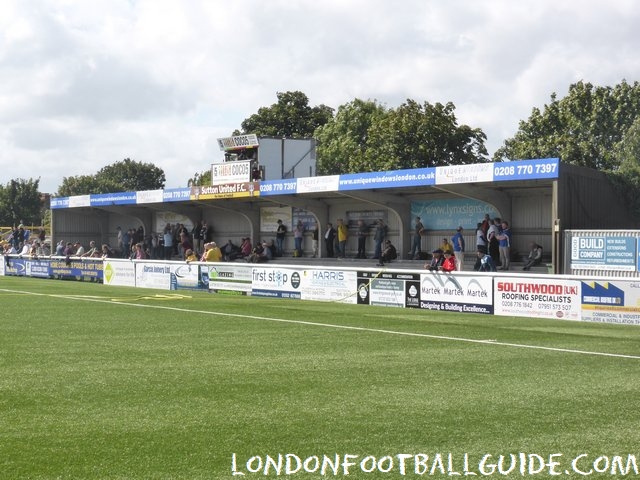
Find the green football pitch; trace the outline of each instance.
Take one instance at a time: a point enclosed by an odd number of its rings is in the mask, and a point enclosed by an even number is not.
[[[0,479],[168,479],[337,478],[370,479],[472,477],[609,478],[637,477],[640,460],[640,327],[462,314],[301,301],[110,287],[92,283],[0,277]]]

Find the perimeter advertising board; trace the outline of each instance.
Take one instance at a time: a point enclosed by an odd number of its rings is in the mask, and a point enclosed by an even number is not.
[[[634,237],[604,236],[576,236],[571,239],[571,269],[584,269],[599,270],[622,271],[637,271],[637,251],[636,251],[638,239]]]
[[[581,299],[580,292],[581,282],[577,280],[566,280],[555,277],[548,278],[542,277],[527,277],[523,278],[515,275],[506,277],[495,277],[495,298],[494,303],[496,315],[527,317],[552,318],[571,320],[581,320]]]
[[[207,284],[210,291],[222,294],[227,294],[250,295],[252,288],[252,279],[253,267],[250,265],[246,265],[230,263],[217,263],[213,265],[209,264],[201,266],[201,276],[202,282]]]
[[[104,262],[103,274],[104,278],[104,284],[106,285],[135,287],[136,285],[135,264],[129,260],[106,259]]]
[[[437,272],[431,272],[420,275],[420,308],[438,311],[452,311],[462,313],[473,313],[492,314],[494,310],[493,303],[493,279],[491,275],[477,274],[473,275],[467,274],[457,274]]]
[[[597,281],[583,281],[581,294],[582,298],[582,319],[586,321],[617,324],[640,325],[640,281],[627,280]]]
[[[300,298],[304,300],[329,301],[354,304],[357,303],[357,273],[354,271],[346,271],[331,269],[305,269],[301,271],[300,282]]]
[[[251,295],[258,296],[297,299],[301,299],[301,273],[296,269],[274,266],[264,266],[262,267],[253,267],[252,272],[252,286]]]

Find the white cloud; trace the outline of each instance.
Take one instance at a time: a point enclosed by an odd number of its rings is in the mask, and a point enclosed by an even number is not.
[[[505,0],[404,1],[368,0],[289,1],[155,0],[106,0],[86,2],[71,0],[10,0],[4,3],[0,26],[0,159],[2,184],[13,178],[41,177],[41,189],[54,192],[65,176],[95,173],[102,167],[125,158],[155,163],[166,171],[168,187],[184,185],[192,174],[206,169],[219,155],[214,138],[229,135],[248,116],[276,101],[276,92],[299,90],[308,95],[311,105],[325,104],[335,108],[356,98],[377,99],[393,108],[409,98],[422,102],[454,102],[458,121],[486,131],[490,153],[517,130],[518,121],[527,118],[533,107],[542,107],[554,92],[564,96],[570,84],[583,80],[602,86],[639,80],[640,10],[634,0],[583,0],[520,2]]]

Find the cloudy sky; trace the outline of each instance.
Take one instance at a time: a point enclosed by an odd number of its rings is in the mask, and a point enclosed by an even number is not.
[[[100,168],[126,158],[156,164],[167,173],[166,188],[185,186],[189,177],[222,158],[215,138],[229,136],[251,113],[277,102],[276,92],[303,91],[312,106],[323,104],[335,108],[356,98],[376,100],[392,108],[410,98],[419,102],[454,102],[459,123],[484,129],[490,154],[517,131],[518,121],[527,119],[533,107],[544,107],[553,92],[564,97],[570,84],[581,80],[603,86],[640,80],[640,3],[635,0],[483,0],[80,0],[0,0],[0,184],[15,178],[40,178],[41,191],[55,193],[65,176],[95,174]]]

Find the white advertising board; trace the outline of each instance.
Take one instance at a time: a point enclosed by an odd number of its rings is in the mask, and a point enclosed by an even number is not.
[[[580,281],[559,279],[558,277],[528,277],[522,278],[514,275],[507,277],[495,277],[495,315],[565,319],[568,320],[581,320],[581,314]]]

